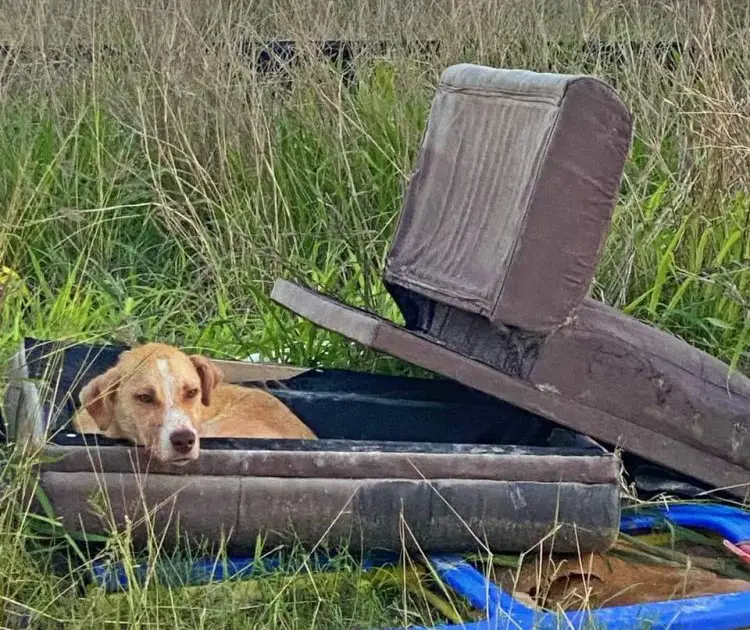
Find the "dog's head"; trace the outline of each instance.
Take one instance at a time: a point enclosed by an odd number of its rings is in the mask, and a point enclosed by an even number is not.
[[[118,437],[128,439],[147,448],[159,461],[183,464],[198,457],[200,449],[199,428],[204,408],[210,405],[212,393],[223,377],[221,370],[205,357],[197,355],[188,356],[175,348],[160,344],[148,344],[122,353],[116,365],[87,384],[80,393],[80,401],[102,432]]]

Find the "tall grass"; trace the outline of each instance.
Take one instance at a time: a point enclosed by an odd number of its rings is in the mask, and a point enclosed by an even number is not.
[[[15,52],[2,60],[0,199],[4,218],[0,241],[3,264],[16,271],[28,290],[27,298],[6,298],[0,316],[5,338],[27,334],[167,339],[233,356],[253,354],[303,363],[319,361],[374,367],[382,361],[296,319],[268,303],[269,284],[280,275],[296,278],[391,317],[397,316],[379,281],[380,270],[418,146],[436,77],[447,64],[463,60],[509,67],[599,74],[614,83],[636,115],[636,138],[613,227],[594,290],[597,297],[681,336],[741,369],[748,370],[750,219],[747,179],[749,161],[747,8],[741,3],[502,2],[367,4],[300,2],[254,5],[201,3],[34,2],[13,4],[0,33]],[[336,68],[311,54],[290,71],[294,80],[289,88],[279,74],[260,76],[251,60],[236,53],[237,40],[270,37],[308,40],[313,36],[392,41],[390,50],[356,59],[357,86],[345,87]],[[418,36],[440,42],[438,53],[409,52],[400,42]],[[648,47],[654,41],[679,43],[687,53]],[[615,51],[596,49],[600,40],[619,44]]]
[[[491,0],[339,3],[306,0],[236,3],[118,0],[14,0],[4,4],[0,41],[13,51],[0,58],[0,267],[0,355],[23,336],[131,341],[156,338],[228,357],[260,356],[305,365],[344,365],[367,369],[408,371],[409,367],[364,350],[296,318],[269,302],[268,292],[275,277],[291,277],[392,318],[399,317],[379,281],[385,255],[420,140],[436,78],[445,66],[460,61],[603,76],[615,86],[636,115],[636,136],[609,240],[593,288],[594,296],[677,335],[740,369],[750,373],[750,11],[745,1]],[[1,502],[0,558],[13,558],[14,569],[0,579],[6,601],[36,602],[35,610],[54,610],[69,597],[65,583],[49,576],[46,555],[30,556],[22,525],[24,511],[7,491]],[[259,74],[251,60],[236,54],[238,39],[292,38],[311,52],[285,76]],[[343,84],[340,69],[314,55],[311,39],[389,40],[391,47],[356,57],[357,84]],[[402,43],[418,39],[439,41],[439,51],[408,49]],[[79,624],[90,624],[100,614],[97,605],[83,604]],[[680,44],[680,50],[649,45],[666,41]],[[184,627],[209,624],[202,618]],[[599,40],[617,44],[602,50]]]

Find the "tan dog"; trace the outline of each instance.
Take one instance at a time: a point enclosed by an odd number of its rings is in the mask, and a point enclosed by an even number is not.
[[[84,408],[74,418],[73,425],[79,433],[98,433],[113,438],[128,439],[146,448],[160,461],[182,464],[198,458],[200,450],[200,437],[316,439],[315,435],[280,401],[263,390],[222,383],[223,374],[217,366],[205,357],[197,355],[189,356],[169,345],[151,343],[122,353],[115,366],[88,383],[80,392],[80,401]]]

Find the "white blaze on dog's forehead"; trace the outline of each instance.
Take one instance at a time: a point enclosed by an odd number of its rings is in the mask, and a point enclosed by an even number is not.
[[[175,379],[168,359],[157,359],[157,367],[162,377],[164,402],[164,415],[162,425],[159,431],[157,448],[168,458],[173,451],[171,443],[171,436],[175,431],[186,430],[195,431],[191,418],[176,404],[176,392],[174,391]]]
[[[167,359],[157,359],[157,366],[162,376],[163,382],[163,393],[165,405],[169,409],[173,403],[172,399],[173,379],[172,373],[170,369],[169,362]]]

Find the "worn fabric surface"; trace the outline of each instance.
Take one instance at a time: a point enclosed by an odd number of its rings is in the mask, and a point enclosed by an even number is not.
[[[545,388],[576,403],[623,419],[647,430],[653,430],[750,470],[750,380],[738,372],[730,373],[725,364],[674,336],[640,322],[600,302],[586,299],[573,319],[547,338],[529,378],[536,387]],[[625,439],[621,444],[627,450],[629,443]]]
[[[618,462],[605,453],[589,453],[577,449],[541,448],[503,447],[470,447],[419,452],[413,447],[394,452],[320,449],[315,451],[298,450],[296,442],[285,450],[266,450],[259,446],[248,450],[203,450],[199,459],[180,467],[151,460],[143,449],[125,446],[93,448],[82,446],[50,446],[44,452],[55,460],[44,465],[44,471],[69,472],[130,473],[137,471],[150,474],[255,477],[338,479],[464,479],[552,483],[568,482],[617,485],[620,471]]]
[[[620,178],[631,139],[631,115],[612,89],[592,77],[537,73],[461,64],[446,69],[437,88],[426,130],[384,273],[387,282],[442,303],[484,316],[494,323],[521,327],[530,332],[547,332],[560,325],[585,295],[592,280],[619,189]]]
[[[175,544],[179,532],[188,533],[191,541],[204,539],[217,544],[231,534],[227,547],[230,553],[252,553],[260,535],[267,546],[300,541],[304,546],[350,544],[359,549],[400,551],[404,547],[415,551],[452,552],[473,551],[485,544],[497,551],[522,552],[551,535],[556,550],[567,553],[608,549],[616,539],[620,514],[618,487],[612,484],[513,482],[472,479],[361,479],[291,478],[48,471],[41,474],[40,484],[64,526],[71,530],[103,534],[113,525],[131,531],[134,543],[139,549],[147,544],[150,530],[168,545]]]

